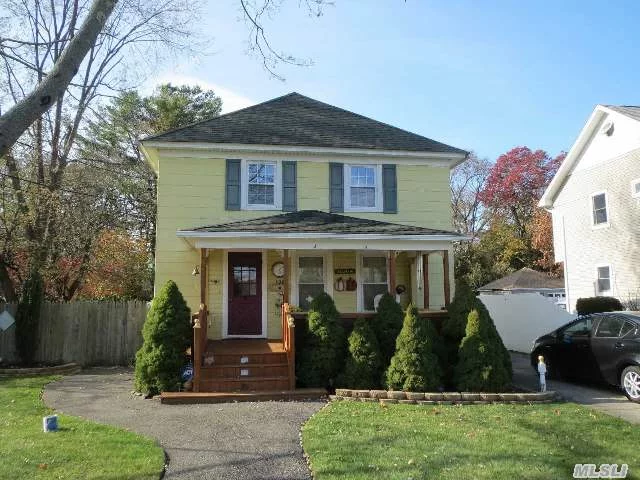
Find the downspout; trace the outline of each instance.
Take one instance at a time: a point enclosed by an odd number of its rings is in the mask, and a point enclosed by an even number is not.
[[[563,247],[564,269],[565,296],[566,308],[567,312],[571,314],[571,304],[569,284],[569,277],[568,260],[567,253],[566,236],[565,221],[565,217],[566,216],[562,215],[562,231]]]

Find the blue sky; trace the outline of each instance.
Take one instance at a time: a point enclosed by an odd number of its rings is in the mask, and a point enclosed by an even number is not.
[[[469,149],[491,159],[518,145],[545,149],[552,155],[569,148],[596,104],[639,104],[640,69],[638,65],[640,2],[628,0],[613,2],[596,1],[526,2],[514,1],[338,0],[319,18],[311,18],[298,8],[298,0],[285,0],[281,12],[267,24],[270,41],[277,49],[315,61],[312,67],[281,66],[277,71],[287,79],[284,83],[273,78],[262,68],[259,60],[246,54],[247,30],[240,19],[238,0],[210,0],[204,11],[202,30],[212,36],[211,55],[186,59],[158,71],[152,82],[198,83],[216,90],[223,98],[227,111],[295,91],[461,148]]]

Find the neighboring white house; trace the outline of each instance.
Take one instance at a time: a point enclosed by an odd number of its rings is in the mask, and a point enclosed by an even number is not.
[[[511,274],[496,280],[478,288],[478,292],[485,295],[492,294],[512,294],[535,293],[547,298],[561,308],[566,308],[564,279],[551,276],[545,273],[533,270],[525,267]]]
[[[557,262],[564,262],[567,311],[574,312],[577,298],[596,296],[614,296],[624,302],[638,297],[640,289],[640,106],[613,106],[597,105],[538,204],[552,213],[555,257]]]

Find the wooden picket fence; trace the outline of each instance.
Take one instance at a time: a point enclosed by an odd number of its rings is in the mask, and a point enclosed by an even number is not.
[[[145,301],[79,301],[68,303],[54,303],[46,302],[42,305],[39,329],[39,343],[35,357],[36,362],[46,364],[56,364],[74,362],[82,366],[97,365],[127,365],[132,363],[136,352],[142,344],[142,329],[146,316],[148,305]],[[0,331],[0,357],[3,363],[15,363],[18,359],[15,343],[15,324],[5,331]],[[16,305],[10,304],[6,307],[10,314],[15,315]]]

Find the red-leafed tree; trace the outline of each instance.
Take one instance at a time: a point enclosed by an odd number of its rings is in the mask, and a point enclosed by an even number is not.
[[[540,252],[540,257],[536,262],[536,266],[545,271],[547,271],[551,274],[557,276],[561,276],[563,272],[562,264],[555,262],[554,254],[553,235],[553,230],[551,214],[542,208],[538,208],[535,212],[532,220],[530,224],[531,244],[532,248]]]
[[[514,225],[520,238],[527,237],[529,224],[532,220],[537,207],[537,202],[564,158],[564,152],[554,158],[541,149],[533,151],[527,147],[521,146],[513,149],[499,157],[490,172],[484,188],[480,194],[480,200],[495,214],[501,216]]]

